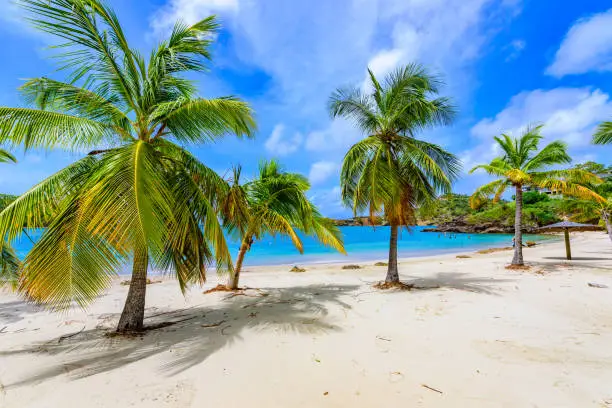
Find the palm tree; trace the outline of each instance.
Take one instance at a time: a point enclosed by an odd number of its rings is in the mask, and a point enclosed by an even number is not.
[[[196,96],[196,83],[185,78],[185,74],[204,71],[206,60],[210,58],[208,49],[218,25],[212,16],[190,26],[177,22],[168,39],[160,43],[146,59],[129,46],[116,14],[99,0],[20,0],[21,5],[28,11],[35,26],[64,40],[63,69],[69,73],[68,83],[41,77],[27,81],[22,90],[32,108],[0,107],[0,140],[30,148],[64,148],[78,151],[93,149],[84,157],[33,187],[0,213],[0,233],[12,241],[26,224],[29,228],[44,226],[46,230],[25,259],[19,286],[29,297],[56,307],[67,307],[74,301],[82,306],[88,304],[108,285],[120,266],[132,262],[131,283],[117,331],[143,330],[147,271],[150,265],[177,276],[182,291],[191,282],[204,280],[207,264],[214,262],[221,268],[231,268],[231,259],[218,217],[218,199],[229,188],[223,179],[178,144],[211,142],[225,135],[251,136],[255,125],[249,105],[234,97],[207,99]]]
[[[369,69],[370,90],[365,91],[358,88],[337,89],[330,97],[329,108],[332,117],[343,117],[353,120],[355,124],[365,135],[363,139],[352,146],[344,157],[341,173],[342,198],[346,205],[353,209],[354,214],[367,211],[371,219],[383,212],[390,225],[390,243],[388,269],[385,281],[389,283],[399,283],[397,263],[397,240],[399,227],[414,225],[414,212],[417,207],[436,198],[438,193],[449,193],[451,184],[460,170],[460,164],[456,157],[439,146],[416,138],[416,134],[425,128],[435,125],[449,124],[454,116],[454,109],[447,98],[433,98],[438,94],[441,81],[431,75],[420,65],[412,64],[398,69],[386,77],[382,85]]]
[[[607,121],[609,122],[604,122],[599,125],[597,130],[593,137],[593,144],[612,144],[612,121]]]
[[[522,222],[523,188],[528,187],[542,188],[572,196],[583,198],[593,197],[599,200],[604,200],[583,184],[596,183],[600,180],[592,173],[578,169],[554,170],[543,170],[547,167],[571,162],[571,158],[568,154],[566,144],[560,141],[553,141],[539,151],[539,144],[543,137],[540,133],[542,126],[528,127],[519,138],[513,138],[505,134],[493,138],[501,149],[503,155],[494,159],[488,164],[479,165],[470,170],[470,174],[479,169],[499,178],[478,188],[470,199],[470,204],[474,208],[481,206],[489,196],[494,195],[493,202],[498,202],[508,187],[515,187],[515,222],[514,253],[512,265],[524,265],[522,250]]]
[[[14,250],[8,242],[5,241],[0,243],[0,287],[4,284],[9,284],[15,289],[17,285],[19,269],[21,265],[21,263]],[[0,149],[0,163],[4,163],[11,162],[16,163],[15,157],[10,153],[4,149]],[[15,197],[8,195],[0,194],[0,210],[4,209]]]
[[[322,216],[312,202],[307,198],[305,193],[310,187],[308,180],[300,174],[284,172],[278,162],[271,160],[260,163],[258,178],[244,184],[240,184],[241,168],[237,167],[233,169],[232,185],[225,201],[222,205],[225,223],[229,230],[240,238],[241,244],[228,287],[233,290],[237,289],[244,259],[254,242],[265,234],[289,236],[297,250],[303,254],[303,247],[298,230],[307,235],[313,235],[323,244],[345,253],[340,230],[331,220]]]
[[[588,185],[590,189],[597,193],[597,196],[591,197],[585,200],[574,199],[568,200],[563,200],[562,205],[563,209],[567,211],[571,215],[570,219],[580,222],[592,222],[597,218],[602,220],[611,241],[612,239],[612,176],[604,174],[610,171],[605,168],[596,174],[603,174],[603,183],[596,185]],[[578,168],[587,166],[579,165]]]

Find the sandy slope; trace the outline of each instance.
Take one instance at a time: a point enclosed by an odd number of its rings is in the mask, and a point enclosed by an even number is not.
[[[61,316],[24,303],[9,293],[0,293],[0,407],[248,407],[612,407],[612,246],[606,236],[598,232],[574,236],[574,262],[564,262],[562,242],[525,250],[526,259],[534,266],[530,272],[507,271],[503,267],[512,255],[508,252],[457,259],[454,255],[405,261],[401,265],[402,279],[423,286],[421,290],[391,293],[372,290],[371,283],[383,277],[385,268],[368,265],[365,269],[344,271],[337,265],[318,265],[303,273],[289,273],[287,267],[253,268],[244,274],[243,284],[262,289],[231,298],[221,293],[204,295],[195,287],[184,300],[174,282],[168,281],[148,286],[148,324],[185,320],[136,338],[110,338],[104,335],[115,324],[128,288],[117,283],[87,311],[74,310]],[[589,288],[588,282],[607,284],[609,288]],[[213,276],[207,287],[217,283]]]

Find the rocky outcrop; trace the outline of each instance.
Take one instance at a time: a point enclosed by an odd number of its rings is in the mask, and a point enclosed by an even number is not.
[[[425,232],[450,233],[514,233],[514,226],[509,226],[496,223],[485,223],[475,224],[469,223],[464,220],[456,220],[451,222],[442,224],[432,228],[427,228],[422,231]],[[523,228],[523,232],[528,233],[535,233],[538,229],[535,227],[528,226]]]
[[[371,221],[369,217],[353,217],[355,218],[343,219],[334,219],[333,221],[335,225],[340,226],[371,226],[388,225],[388,223],[379,217],[376,218],[374,225]]]

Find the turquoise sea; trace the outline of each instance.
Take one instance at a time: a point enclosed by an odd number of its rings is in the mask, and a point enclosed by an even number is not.
[[[386,260],[389,246],[389,227],[341,227],[347,255],[343,255],[318,243],[315,239],[308,237],[302,237],[304,245],[304,254],[300,255],[288,238],[267,236],[261,240],[255,242],[245,259],[245,265],[271,265],[378,260]],[[403,258],[469,251],[486,248],[502,247],[512,245],[512,234],[441,234],[434,232],[423,232],[424,227],[412,227],[409,231],[402,229],[398,241],[398,257]],[[32,241],[24,236],[13,244],[20,258],[24,257],[32,246]],[[526,235],[523,240],[539,241],[557,239],[551,236],[535,235]],[[239,243],[230,241],[229,244],[235,256],[238,251]],[[28,233],[34,242],[39,237],[40,233],[35,231]]]
[[[388,252],[389,227],[341,227],[347,252],[346,256],[338,253],[319,244],[315,239],[308,237],[303,237],[304,247],[304,254],[300,255],[288,238],[268,236],[261,240],[254,243],[245,260],[246,265],[300,264],[326,262],[338,262],[376,260],[386,260]],[[398,254],[400,258],[426,256],[438,254],[463,252],[486,248],[508,246],[512,245],[512,234],[441,234],[421,231],[426,227],[414,227],[409,230],[401,230],[398,245]],[[19,256],[23,258],[33,244],[27,237],[23,236],[20,241],[13,243]],[[523,239],[538,241],[556,239],[549,236],[527,236]],[[239,246],[239,242],[230,242],[233,253],[237,253]],[[29,236],[35,241],[40,234],[32,231]]]

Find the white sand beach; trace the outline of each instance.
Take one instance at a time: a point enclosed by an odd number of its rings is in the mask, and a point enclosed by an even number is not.
[[[572,234],[574,261],[565,262],[563,241],[525,249],[525,259],[532,267],[528,272],[504,269],[512,256],[509,251],[458,258],[454,255],[405,260],[400,264],[401,280],[421,287],[411,291],[378,291],[371,285],[384,277],[386,268],[363,262],[364,269],[342,270],[340,265],[306,265],[306,273],[290,273],[287,266],[246,268],[241,283],[253,289],[237,296],[221,293],[203,294],[203,288],[192,288],[185,299],[174,281],[168,280],[147,286],[147,325],[178,322],[133,338],[107,337],[116,324],[128,289],[118,281],[86,311],[76,309],[60,315],[28,304],[6,291],[0,293],[0,408],[99,407],[477,407],[612,407],[612,245],[604,233]],[[217,276],[210,276],[205,289],[218,284]],[[590,282],[608,287],[591,287]]]

